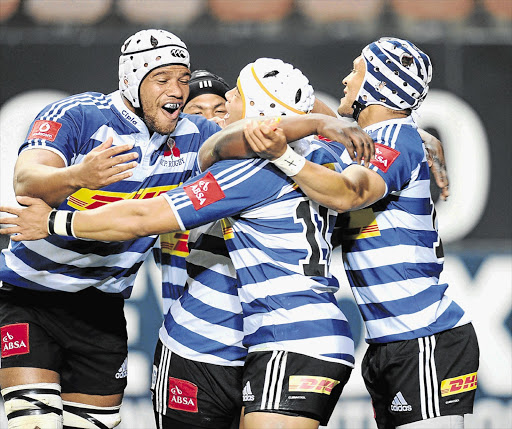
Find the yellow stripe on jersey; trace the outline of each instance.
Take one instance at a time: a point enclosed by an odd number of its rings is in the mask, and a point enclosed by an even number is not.
[[[189,230],[184,232],[180,232],[161,234],[160,237],[160,245],[162,253],[175,255],[185,257],[189,254],[188,244]]]
[[[223,235],[225,240],[231,239],[235,238],[234,237],[233,229],[229,220],[225,218],[221,219],[221,223]]]
[[[349,224],[343,234],[345,239],[363,239],[371,237],[381,236],[374,212],[370,207],[365,209],[362,209],[349,213]]]
[[[87,210],[96,208],[116,201],[132,199],[144,199],[156,197],[170,190],[175,188],[180,185],[166,185],[168,186],[163,186],[141,189],[135,192],[126,193],[105,191],[101,190],[92,190],[85,188],[80,189],[71,195],[68,199],[68,205],[78,210]]]

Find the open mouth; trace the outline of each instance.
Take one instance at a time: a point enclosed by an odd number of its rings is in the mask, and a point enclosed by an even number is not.
[[[175,113],[180,108],[180,104],[178,103],[168,103],[163,106],[164,111],[165,110],[171,114]]]

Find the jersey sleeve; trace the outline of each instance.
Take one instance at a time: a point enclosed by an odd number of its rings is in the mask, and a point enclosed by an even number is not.
[[[78,151],[79,129],[78,124],[82,123],[82,116],[79,108],[72,109],[70,108],[63,113],[58,115],[53,114],[52,112],[61,111],[65,100],[61,100],[46,107],[38,114],[30,126],[25,140],[20,147],[18,153],[28,149],[44,149],[52,151],[62,158],[66,166],[70,165],[74,156]]]
[[[371,162],[371,169],[379,174],[385,181],[387,190],[385,195],[401,190],[408,184],[416,169],[419,169],[420,164],[425,161],[425,156],[421,139],[419,135],[415,129],[411,127],[403,127],[395,140],[378,143],[380,142],[375,142],[375,157]]]
[[[222,218],[235,216],[245,210],[260,206],[271,200],[277,198],[283,185],[288,183],[288,179],[283,180],[286,176],[279,171],[265,160],[259,158],[247,160],[224,160],[216,163],[204,172],[189,180],[179,187],[167,192],[164,196],[171,206],[182,229],[191,229]]]

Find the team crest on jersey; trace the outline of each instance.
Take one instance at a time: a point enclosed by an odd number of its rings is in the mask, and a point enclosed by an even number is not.
[[[340,381],[332,379],[326,377],[312,376],[289,376],[289,392],[311,392],[324,394],[329,395],[331,394],[332,390]]]
[[[63,124],[53,121],[43,120],[36,120],[27,139],[27,140],[34,139],[41,139],[50,141],[54,141],[59,131]]]
[[[375,142],[375,159],[371,159],[371,163],[382,171],[387,172],[389,168],[396,159],[400,154],[400,152],[394,149],[384,145]]]
[[[169,408],[183,411],[196,413],[198,412],[197,397],[198,388],[197,385],[185,380],[169,377],[169,399],[168,404]]]
[[[0,328],[1,346],[1,357],[4,358],[15,355],[20,355],[30,353],[29,340],[29,327],[28,323],[19,323],[17,324],[8,325]]]
[[[477,389],[477,372],[443,380],[441,383],[441,396],[447,396],[461,393]]]
[[[222,199],[226,197],[220,186],[211,172],[208,172],[204,177],[189,185],[183,188],[185,192],[189,197],[195,209],[198,210]]]

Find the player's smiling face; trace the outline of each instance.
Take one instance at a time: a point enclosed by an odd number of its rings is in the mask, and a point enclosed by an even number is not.
[[[365,62],[362,56],[358,56],[353,62],[353,68],[349,74],[343,79],[343,84],[345,85],[344,96],[340,101],[340,105],[338,108],[338,113],[342,116],[352,116],[353,110],[352,105],[354,102],[364,80],[366,69]]]
[[[170,133],[175,129],[182,106],[189,93],[188,83],[190,79],[190,71],[187,67],[179,65],[172,65],[157,68],[151,71],[143,80],[140,86],[139,92],[144,121],[150,130],[164,135]]]
[[[243,118],[244,106],[243,99],[237,86],[226,93],[226,100],[227,98],[226,107],[227,113],[225,117],[226,125],[230,124]]]

